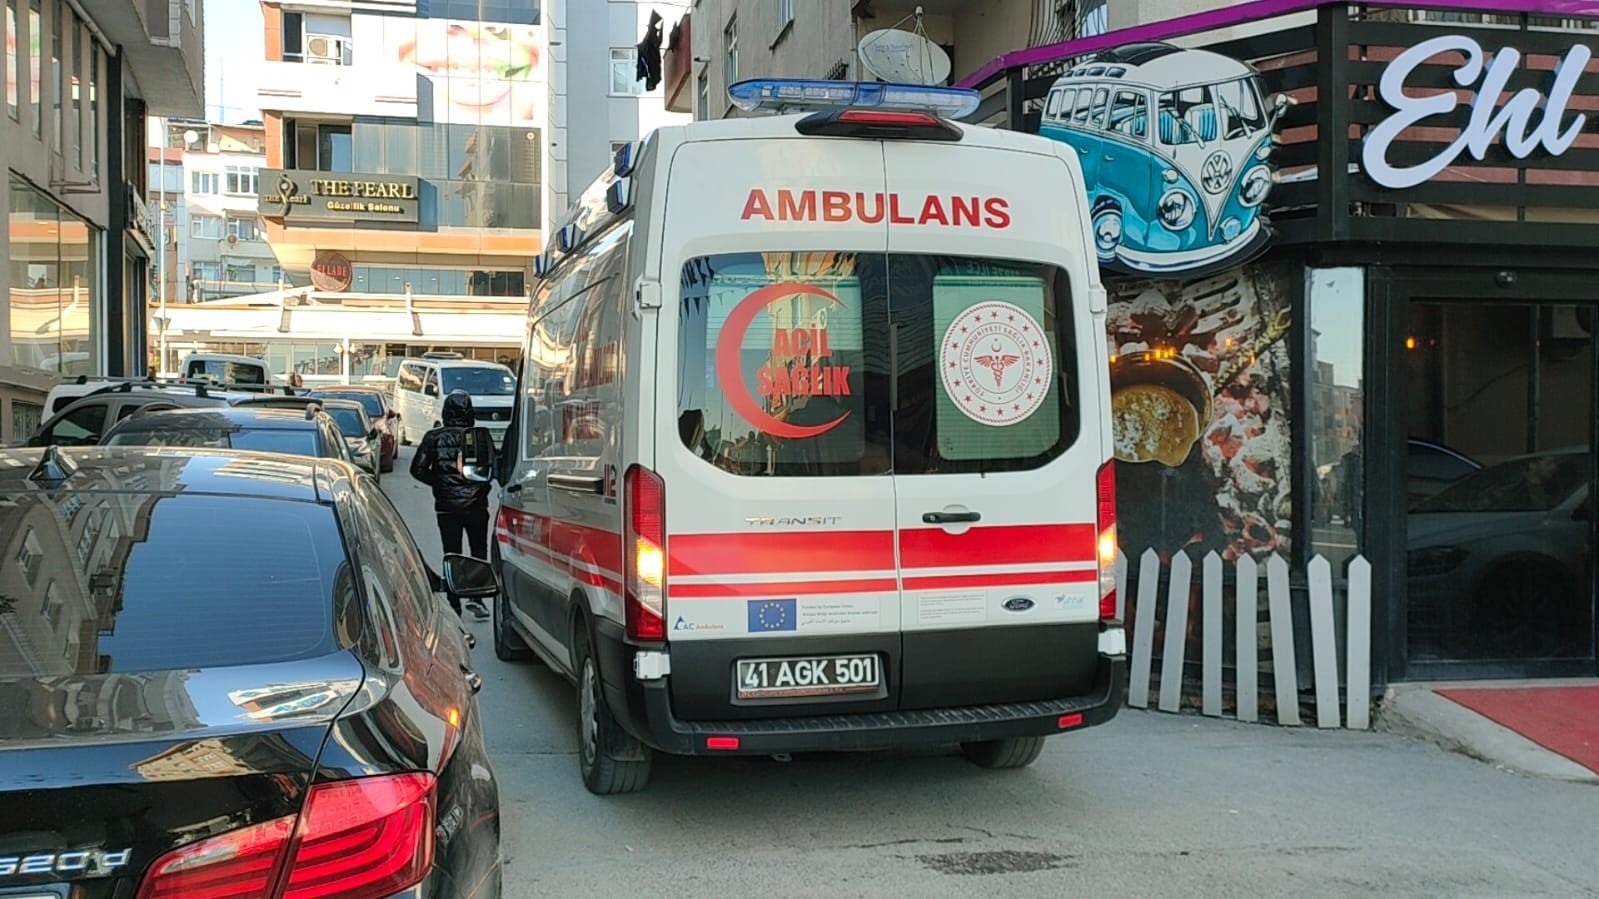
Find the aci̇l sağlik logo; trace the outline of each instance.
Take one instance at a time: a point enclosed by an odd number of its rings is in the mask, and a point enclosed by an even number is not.
[[[782,282],[757,289],[737,304],[722,325],[716,352],[716,374],[729,405],[736,414],[764,433],[777,438],[800,439],[818,436],[835,428],[849,416],[847,411],[829,422],[815,425],[798,425],[770,414],[748,387],[742,363],[742,355],[747,334],[759,313],[775,302],[797,296],[813,296],[842,307],[840,299],[821,287],[797,282]],[[774,328],[770,358],[758,372],[759,392],[771,403],[785,403],[795,397],[845,397],[851,394],[849,366],[833,364],[826,326],[813,328]]]
[[[1280,94],[1268,102],[1257,71],[1251,65],[1211,52],[1152,42],[1129,45],[1101,52],[1063,74],[1047,93],[1039,133],[1075,147],[1083,169],[1093,221],[1095,245],[1102,267],[1138,275],[1196,277],[1242,264],[1264,250],[1273,236],[1262,206],[1274,182],[1270,161],[1274,129],[1290,101]]]

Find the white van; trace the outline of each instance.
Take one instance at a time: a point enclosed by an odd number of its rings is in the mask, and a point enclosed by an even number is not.
[[[654,750],[678,754],[772,754],[952,742],[985,768],[1022,767],[1038,756],[1045,736],[1101,723],[1114,717],[1125,686],[1125,636],[1115,616],[1113,478],[1105,315],[1080,167],[1069,147],[1037,136],[953,124],[977,105],[972,91],[788,81],[742,83],[729,91],[746,108],[805,105],[814,112],[703,122],[658,130],[591,187],[539,262],[511,436],[504,452],[494,557],[504,585],[493,615],[495,650],[502,659],[535,654],[578,686],[581,773],[590,791],[613,794],[643,787]]]
[[[242,355],[198,352],[186,355],[182,362],[180,376],[185,381],[204,381],[235,386],[241,389],[271,392],[272,380],[267,363],[261,359]]]
[[[431,357],[404,359],[399,366],[393,388],[394,404],[399,411],[402,442],[407,445],[418,443],[429,429],[439,426],[443,397],[456,389],[463,389],[471,396],[478,425],[489,429],[497,444],[502,444],[511,419],[511,408],[515,390],[515,373],[505,366],[495,363],[448,357],[444,354],[430,354]]]

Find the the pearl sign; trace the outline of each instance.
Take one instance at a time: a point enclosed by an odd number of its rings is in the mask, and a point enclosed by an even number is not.
[[[1502,136],[1505,149],[1517,159],[1524,159],[1540,148],[1551,156],[1561,155],[1571,147],[1587,122],[1585,114],[1567,112],[1571,95],[1593,54],[1585,44],[1573,44],[1556,68],[1547,95],[1531,87],[1517,92],[1501,106],[1497,104],[1522,57],[1518,50],[1504,47],[1487,62],[1483,48],[1473,39],[1460,35],[1447,35],[1428,40],[1401,53],[1385,68],[1378,85],[1379,98],[1398,111],[1374,127],[1366,137],[1362,154],[1363,168],[1374,182],[1391,189],[1406,189],[1430,180],[1459,159],[1463,151],[1482,161],[1496,137]],[[1394,166],[1388,159],[1391,145],[1408,128],[1454,113],[1461,102],[1453,92],[1421,97],[1405,94],[1406,81],[1419,66],[1439,55],[1452,52],[1464,53],[1466,61],[1453,72],[1453,80],[1464,89],[1475,86],[1476,94],[1469,104],[1469,118],[1454,141],[1430,159],[1409,167]]]

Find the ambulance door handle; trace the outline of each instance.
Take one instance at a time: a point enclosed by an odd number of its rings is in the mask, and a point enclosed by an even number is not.
[[[551,474],[547,479],[549,486],[566,491],[587,494],[599,494],[603,492],[604,483],[602,478],[594,476],[565,475]]]
[[[974,523],[980,520],[980,513],[972,511],[964,512],[928,512],[923,514],[922,519],[924,523],[934,524]]]

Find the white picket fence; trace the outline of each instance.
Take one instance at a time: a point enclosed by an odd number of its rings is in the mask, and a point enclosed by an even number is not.
[[[1316,725],[1323,728],[1368,729],[1370,722],[1371,570],[1368,560],[1356,556],[1347,571],[1345,640],[1340,650],[1330,563],[1318,554],[1308,565],[1310,637],[1313,660]],[[1260,631],[1259,624],[1259,564],[1249,556],[1235,560],[1235,585],[1229,596],[1224,589],[1223,560],[1213,551],[1202,560],[1200,710],[1205,716],[1223,716],[1224,608],[1229,602],[1234,610],[1236,719],[1252,723],[1259,720]],[[1278,724],[1291,726],[1301,725],[1299,683],[1289,565],[1275,554],[1265,563],[1270,666]],[[1184,552],[1172,557],[1163,619],[1164,635],[1157,708],[1177,713],[1182,705],[1194,561]],[[1161,562],[1152,548],[1143,552],[1136,581],[1128,701],[1132,707],[1149,708]],[[1117,554],[1118,616],[1126,620],[1128,558]],[[1345,660],[1347,709],[1340,709],[1339,657]]]

